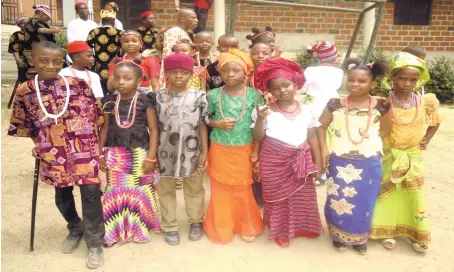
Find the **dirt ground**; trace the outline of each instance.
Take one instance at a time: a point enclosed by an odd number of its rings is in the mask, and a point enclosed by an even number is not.
[[[293,240],[289,248],[285,249],[280,248],[267,239],[267,230],[253,243],[247,243],[237,236],[231,244],[222,246],[211,244],[206,237],[197,242],[190,242],[187,237],[189,228],[186,222],[186,218],[181,191],[178,195],[178,213],[180,224],[181,246],[171,247],[164,243],[162,235],[152,233],[152,241],[146,244],[137,244],[133,243],[115,246],[105,250],[105,265],[98,271],[287,271],[413,271],[454,271],[454,210],[453,185],[454,169],[454,146],[451,141],[454,137],[454,109],[444,108],[440,109],[446,118],[425,155],[426,179],[425,191],[428,201],[431,223],[432,244],[426,256],[415,253],[404,241],[398,241],[398,247],[393,251],[387,251],[376,241],[369,242],[369,250],[366,256],[359,256],[351,250],[341,253],[334,251],[324,225],[325,233],[319,238],[312,240],[301,238]],[[59,253],[62,243],[67,234],[65,223],[54,204],[54,191],[52,187],[41,183],[39,187],[35,243],[35,251],[29,252],[29,239],[34,160],[31,156],[32,141],[28,139],[6,136],[10,111],[5,107],[14,84],[15,64],[6,52],[3,44],[2,50],[1,127],[2,172],[1,189],[1,227],[1,263],[3,271],[87,271],[85,261],[87,250],[83,242],[74,254],[66,255]],[[317,188],[319,208],[323,219],[323,208],[326,197],[326,187]],[[80,212],[80,193],[75,189],[78,208]],[[206,200],[209,200],[209,185],[206,181]]]

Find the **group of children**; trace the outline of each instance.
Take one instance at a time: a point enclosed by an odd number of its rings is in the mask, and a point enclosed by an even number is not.
[[[282,247],[288,247],[293,237],[315,238],[321,235],[322,229],[314,180],[328,172],[328,183],[325,216],[334,247],[344,251],[350,244],[358,254],[366,254],[368,238],[380,239],[387,249],[395,248],[395,237],[406,237],[416,251],[425,252],[430,239],[423,188],[422,154],[441,123],[437,111],[438,101],[433,94],[419,95],[417,91],[429,80],[426,64],[420,58],[405,52],[395,55],[390,72],[382,63],[364,64],[352,59],[346,60],[342,70],[334,66],[338,49],[326,41],[313,47],[321,66],[303,71],[298,64],[280,57],[280,49],[274,45],[275,35],[269,27],[263,32],[254,29],[250,54],[239,51],[236,37],[225,34],[218,39],[218,59],[211,54],[212,38],[207,32],[199,32],[192,41],[178,41],[172,48],[173,53],[162,59],[165,86],[159,86],[160,62],[155,56],[142,56],[143,36],[135,30],[118,33],[124,55],[116,57],[98,75],[88,70],[95,62],[92,48],[104,46],[78,41],[69,44],[67,49],[73,64],[63,70],[64,58],[61,48],[51,41],[33,43],[29,61],[38,74],[17,89],[8,135],[31,137],[36,145],[34,149],[41,162],[41,179],[55,187],[57,206],[68,224],[69,233],[61,250],[65,253],[74,252],[83,236],[89,249],[87,263],[90,268],[101,267],[104,258],[102,247],[131,241],[146,242],[150,240],[149,230],[162,231],[166,243],[177,246],[180,242],[177,214],[176,189],[181,181],[190,226],[189,239],[197,242],[205,233],[212,243],[228,244],[236,233],[250,243],[268,227],[268,237]],[[378,77],[387,73],[393,88],[387,99],[370,96]],[[211,196],[206,214],[204,207],[203,173],[206,169],[210,179]],[[77,214],[72,193],[74,184],[81,187],[83,221]],[[107,185],[102,198],[99,170],[106,173]],[[340,99],[337,91],[342,84],[343,73],[348,96]],[[102,98],[101,83],[103,79],[111,94]],[[306,99],[299,101],[295,96],[306,91]],[[263,203],[263,220],[258,204]]]

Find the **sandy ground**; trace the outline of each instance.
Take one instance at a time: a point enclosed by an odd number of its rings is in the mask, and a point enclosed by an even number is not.
[[[431,221],[432,243],[426,256],[415,253],[404,241],[398,241],[398,247],[393,251],[387,251],[376,241],[369,242],[369,250],[366,256],[359,256],[351,250],[341,253],[335,251],[332,247],[324,224],[325,234],[314,240],[294,239],[288,249],[282,249],[267,239],[267,231],[253,243],[246,243],[237,236],[231,244],[223,246],[212,244],[205,238],[197,242],[190,242],[187,237],[188,228],[181,191],[178,195],[178,214],[181,227],[180,232],[182,240],[180,246],[172,247],[164,243],[162,235],[152,233],[152,241],[146,244],[133,244],[117,245],[105,251],[105,264],[99,271],[234,271],[362,271],[454,271],[454,261],[452,257],[454,250],[454,198],[452,198],[454,169],[453,165],[454,109],[441,108],[446,119],[425,154],[426,176],[425,188],[428,200]],[[10,111],[5,107],[14,83],[15,67],[14,63],[3,47],[2,52],[1,132],[2,140],[2,184],[1,188],[2,220],[1,261],[2,271],[86,271],[85,261],[87,250],[83,243],[75,253],[68,255],[60,254],[60,247],[67,234],[65,223],[54,204],[54,191],[52,187],[44,184],[39,185],[35,247],[35,252],[29,252],[29,237],[34,160],[31,156],[32,143],[29,139],[4,136],[7,130]],[[318,192],[318,201],[322,219],[326,192],[326,187],[319,187]],[[79,212],[80,208],[79,191],[75,190]],[[206,199],[209,200],[209,184],[206,182]]]

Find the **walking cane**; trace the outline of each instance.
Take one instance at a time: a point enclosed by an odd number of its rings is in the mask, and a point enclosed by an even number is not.
[[[11,107],[13,100],[15,96],[16,91],[20,83],[19,79],[18,79],[15,84],[13,91],[8,103],[7,108],[10,109],[11,109]]]
[[[34,180],[33,188],[32,205],[31,223],[30,240],[30,251],[34,251],[34,244],[35,224],[36,210],[37,200],[37,196],[38,188],[39,176],[40,160],[41,159],[37,158],[35,159]]]

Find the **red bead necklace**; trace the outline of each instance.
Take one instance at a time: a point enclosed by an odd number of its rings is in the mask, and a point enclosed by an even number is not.
[[[129,110],[126,121],[121,122],[119,114],[119,104],[121,99],[121,95],[119,93],[117,96],[115,106],[115,117],[116,123],[119,127],[123,129],[127,129],[131,127],[134,124],[136,116],[136,107],[139,94],[139,92],[136,92],[130,104]],[[131,121],[129,121],[131,110],[133,110],[133,115]]]
[[[371,119],[372,99],[372,98],[369,94],[368,118],[366,129],[364,134],[363,132],[363,135],[361,135],[361,139],[358,141],[353,140],[350,133],[349,124],[349,109],[350,111],[349,104],[349,97],[348,95],[345,99],[345,108],[346,128],[348,137],[352,144],[357,145],[361,144],[364,140],[369,130],[370,125],[372,117]]]
[[[247,93],[246,86],[242,86],[244,87],[243,92],[243,102],[242,111],[240,115],[235,121],[235,122],[241,120],[245,112],[246,104],[246,95]],[[219,93],[219,107],[220,113],[223,119],[225,119],[225,118],[222,107],[222,95],[225,85],[221,88],[221,89]]]
[[[294,110],[292,111],[287,111],[281,108],[277,102],[273,104],[275,105],[277,110],[283,114],[286,115],[284,114],[290,115],[295,114],[293,113],[298,112],[298,114],[300,110],[300,106],[298,102],[296,101],[294,101],[293,104],[297,103],[296,104],[296,106]]]

